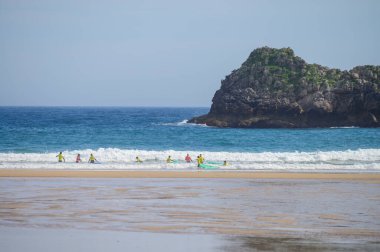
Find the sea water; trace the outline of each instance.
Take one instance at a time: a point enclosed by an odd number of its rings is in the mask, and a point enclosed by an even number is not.
[[[196,169],[196,164],[183,162],[187,152],[194,159],[201,153],[208,163],[222,170],[237,170],[336,171],[354,171],[373,172],[380,171],[380,129],[350,127],[346,128],[308,129],[224,129],[186,123],[190,118],[208,113],[208,108],[159,108],[129,107],[0,107],[0,168],[38,168],[61,169],[146,169],[153,170],[166,169],[173,170]],[[87,160],[92,152],[99,162],[95,165],[88,164]],[[58,164],[56,156],[59,151],[63,152],[66,162]],[[77,164],[74,159],[79,152],[84,162]],[[176,163],[168,164],[164,161],[170,155]],[[135,163],[136,156],[140,157],[144,162],[140,164]],[[226,159],[228,166],[221,166]]]

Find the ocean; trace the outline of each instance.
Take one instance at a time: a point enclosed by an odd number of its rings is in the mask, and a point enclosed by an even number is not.
[[[135,107],[0,107],[0,168],[61,169],[108,169],[189,170],[197,168],[195,163],[185,163],[184,158],[188,152],[194,161],[197,155],[202,154],[208,164],[217,170],[244,170],[322,171],[343,172],[347,171],[380,172],[380,129],[368,128],[288,129],[224,129],[186,123],[188,119],[207,113],[209,108],[157,108]],[[86,163],[91,152],[99,162],[95,165]],[[58,163],[56,156],[62,150],[66,163]],[[74,163],[77,153],[82,155],[83,163]],[[168,164],[164,161],[170,155],[175,163]],[[145,162],[139,164],[135,162],[136,155]],[[221,165],[226,159],[228,166]]]

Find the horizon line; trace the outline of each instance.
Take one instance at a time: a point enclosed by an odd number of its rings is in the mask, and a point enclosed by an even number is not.
[[[0,109],[2,107],[53,107],[73,107],[71,108],[78,107],[76,108],[83,107],[99,107],[118,108],[210,108],[210,106],[167,106],[169,105],[158,106],[152,105],[154,106],[136,105],[0,105]]]

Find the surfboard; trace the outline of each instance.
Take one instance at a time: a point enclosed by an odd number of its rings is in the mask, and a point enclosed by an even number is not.
[[[214,165],[202,164],[200,164],[200,168],[209,169],[218,169],[219,167]]]
[[[173,161],[169,162],[166,161],[167,164],[176,164],[180,162],[177,160],[171,160]]]

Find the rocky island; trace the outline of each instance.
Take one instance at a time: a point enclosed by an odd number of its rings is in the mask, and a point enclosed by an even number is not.
[[[220,127],[259,128],[296,128],[357,126],[362,127],[380,127],[380,66],[358,66],[348,71],[333,69],[315,64],[308,64],[302,59],[294,54],[291,48],[276,49],[267,47],[255,49],[240,68],[234,71],[221,82],[221,87],[214,95],[211,108],[208,114],[193,118],[188,122]]]

